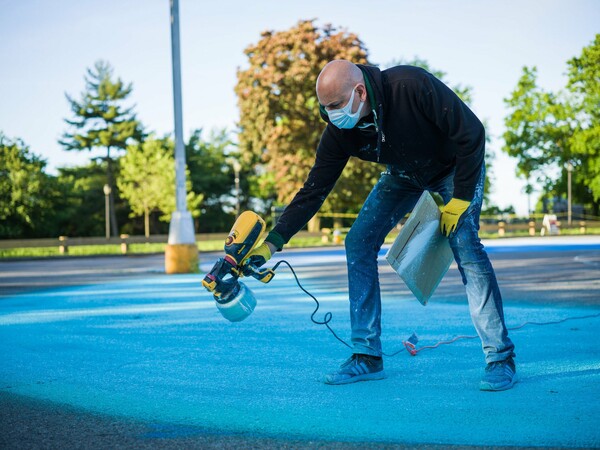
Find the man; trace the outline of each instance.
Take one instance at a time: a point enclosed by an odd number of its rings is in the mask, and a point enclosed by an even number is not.
[[[376,67],[357,65],[345,60],[335,60],[327,64],[320,73],[316,86],[322,118],[328,123],[316,152],[316,159],[305,183],[288,206],[264,243],[251,253],[250,259],[254,264],[263,265],[275,251],[279,251],[316,213],[335,184],[350,157],[386,164],[387,168],[365,202],[345,241],[348,271],[353,354],[338,370],[325,378],[326,384],[341,384],[385,378],[380,337],[381,300],[376,257],[387,234],[413,208],[424,190],[439,192],[445,203],[440,223],[442,233],[448,238],[466,289],[472,321],[481,339],[487,365],[479,388],[493,392],[511,388],[516,381],[513,346],[504,322],[502,301],[494,271],[478,237],[479,222],[485,178],[485,132],[482,124],[469,108],[443,83],[425,70],[410,66],[399,66],[381,71]]]

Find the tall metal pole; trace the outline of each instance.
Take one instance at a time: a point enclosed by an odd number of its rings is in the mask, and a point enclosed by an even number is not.
[[[568,181],[568,225],[571,226],[572,222],[572,189],[571,182],[573,166],[572,165],[570,161],[567,165]]]
[[[111,188],[108,184],[104,184],[103,190],[105,195],[105,231],[106,239],[110,239],[110,200]]]
[[[171,22],[172,63],[173,83],[174,111],[175,139],[176,200],[176,210],[172,216],[169,231],[168,244],[194,244],[195,240],[192,217],[190,213],[187,209],[185,179],[185,153],[183,140],[182,111],[181,80],[180,57],[179,20],[179,4],[178,0],[170,0]]]
[[[240,175],[241,167],[240,163],[236,160],[235,159],[234,164],[235,179],[236,201],[236,216],[237,218],[240,214],[240,193],[241,195],[240,186]]]

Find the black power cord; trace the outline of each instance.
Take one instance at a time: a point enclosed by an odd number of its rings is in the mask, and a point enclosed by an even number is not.
[[[337,340],[352,350],[352,346],[338,336],[329,324],[332,319],[332,313],[328,311],[323,315],[323,321],[316,320],[315,316],[320,307],[320,303],[314,295],[313,295],[302,286],[296,273],[291,264],[285,260],[281,260],[276,263],[272,269],[274,272],[282,263],[288,266],[293,275],[298,286],[302,291],[314,300],[316,307],[310,317],[311,321],[316,324],[326,326],[327,328]],[[390,354],[382,352],[384,356],[392,357],[406,350],[415,357],[418,352],[427,349],[433,349],[443,345],[447,345],[462,339],[474,339],[479,336],[473,335],[461,335],[447,341],[442,341],[430,346],[415,347],[418,339],[414,333],[408,340],[403,341],[404,347],[397,351]],[[509,330],[517,330],[529,325],[534,325],[539,326],[560,324],[566,321],[600,317],[600,313],[582,316],[569,317],[555,321],[543,322],[536,322],[528,321],[514,327],[506,328]]]
[[[319,321],[314,318],[320,307],[320,304],[316,297],[304,288],[301,284],[296,273],[290,263],[284,260],[282,260],[275,264],[272,270],[275,271],[279,265],[283,263],[286,264],[292,273],[299,288],[316,302],[316,307],[310,317],[312,322],[318,325],[322,325],[326,326],[335,338],[348,348],[352,349],[352,347],[346,342],[337,335],[334,330],[330,327],[329,323],[332,319],[332,312],[326,312],[323,321]]]

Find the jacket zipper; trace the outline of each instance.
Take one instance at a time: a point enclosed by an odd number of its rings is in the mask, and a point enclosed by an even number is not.
[[[377,113],[375,109],[373,109],[374,119],[376,131],[379,135],[380,129],[378,123],[378,117]],[[377,148],[377,162],[381,161],[380,160],[381,147],[378,143]],[[385,135],[382,129],[381,132],[381,143],[385,143],[386,141]],[[378,106],[381,108],[381,105]]]

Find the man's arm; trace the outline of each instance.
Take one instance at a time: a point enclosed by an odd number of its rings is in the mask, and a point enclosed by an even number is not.
[[[281,249],[298,231],[302,229],[317,212],[335,185],[347,162],[349,157],[339,145],[334,135],[335,131],[331,129],[332,125],[328,125],[322,137],[318,147],[315,162],[309,173],[307,180],[284,211],[282,215],[273,229],[266,238],[266,242],[277,250]]]

